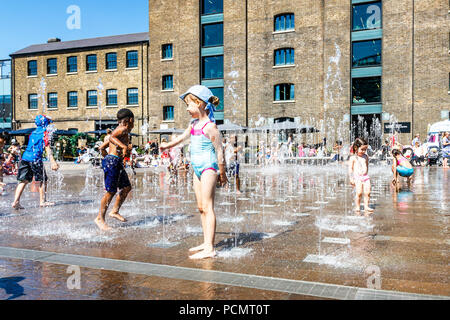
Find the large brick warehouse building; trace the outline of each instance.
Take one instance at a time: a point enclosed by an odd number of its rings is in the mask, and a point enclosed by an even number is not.
[[[99,77],[103,83],[104,118],[111,120],[118,106],[131,107],[139,119],[135,133],[140,133],[142,122],[148,121],[151,129],[186,127],[190,119],[179,97],[189,86],[200,83],[209,87],[222,101],[216,114],[217,123],[229,122],[250,127],[274,122],[293,121],[320,124],[330,139],[341,138],[348,139],[350,130],[357,134],[363,120],[369,132],[377,122],[379,133],[387,134],[388,125],[394,120],[400,123],[400,141],[406,144],[416,132],[425,137],[429,124],[449,118],[450,101],[450,8],[447,0],[216,0],[149,0],[149,32],[138,34],[46,44],[28,47],[11,55],[13,62],[13,124],[15,128],[32,126],[30,114],[36,113],[38,92],[41,79],[45,78],[49,105],[48,112],[62,125],[61,129],[77,128],[81,131],[97,129],[99,120],[96,93]]]

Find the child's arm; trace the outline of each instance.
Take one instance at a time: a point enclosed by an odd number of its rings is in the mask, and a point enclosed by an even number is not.
[[[53,156],[52,149],[51,151],[50,145],[47,145],[45,148],[47,154],[51,164],[51,169],[56,171],[57,170],[59,169],[59,166],[55,160]]]
[[[214,147],[216,152],[219,169],[220,176],[219,177],[219,182],[222,187],[228,182],[226,175],[226,166],[221,135],[216,125],[208,125],[204,128],[204,132],[209,136]]]
[[[356,158],[352,156],[350,159],[349,164],[349,168],[348,172],[350,180],[350,183],[353,187],[355,184],[353,174],[355,159]]]
[[[184,132],[184,133],[174,140],[168,143],[161,143],[160,148],[161,151],[163,151],[166,149],[172,148],[185,140],[190,136],[191,126],[190,124],[189,126]]]
[[[130,146],[123,143],[122,143],[118,137],[119,137],[123,134],[126,129],[127,128],[116,128],[112,133],[109,139],[109,143],[110,142],[122,149],[123,154],[126,154]]]
[[[107,154],[107,153],[105,149],[109,146],[109,140],[106,140],[106,141],[101,144],[103,145],[100,145],[99,150],[101,153],[104,158]]]

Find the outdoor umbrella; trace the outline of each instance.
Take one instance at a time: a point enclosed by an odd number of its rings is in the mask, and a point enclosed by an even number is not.
[[[9,134],[15,136],[23,136],[31,134],[35,129],[36,128],[29,128],[25,129],[17,130],[13,131],[10,131]]]
[[[56,130],[54,133],[54,135],[64,135],[68,136],[70,135],[74,135],[78,134],[78,131],[74,130]]]
[[[301,133],[304,133],[319,132],[319,130],[314,128],[314,127],[297,123],[288,121],[284,121],[286,122],[280,122],[267,125],[250,129],[250,131],[257,131],[278,130],[297,130]]]
[[[186,130],[182,129],[172,128],[167,128],[169,129],[164,129],[154,130],[147,133],[152,134],[169,134],[178,133],[182,133]]]
[[[228,132],[235,131],[235,132],[247,130],[248,128],[244,126],[237,125],[233,123],[224,123],[226,124],[221,124],[217,126],[219,131],[224,131]]]

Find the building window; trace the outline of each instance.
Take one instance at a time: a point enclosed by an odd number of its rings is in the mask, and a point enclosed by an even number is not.
[[[127,89],[127,105],[138,105],[139,101],[138,100],[138,89],[136,88],[131,88]]]
[[[275,66],[286,65],[293,65],[294,63],[295,58],[294,49],[290,48],[285,48],[281,49],[275,50],[274,57],[274,64]]]
[[[91,91],[87,91],[87,106],[97,106],[97,91],[95,90],[89,90]]]
[[[294,100],[295,96],[295,88],[294,84],[288,84],[284,83],[286,84],[279,84],[274,86],[274,101],[285,101]]]
[[[77,72],[77,57],[75,56],[71,57],[68,57],[67,60],[67,72],[69,73],[73,73]]]
[[[87,55],[86,62],[86,70],[89,71],[96,71],[97,69],[97,55]]]
[[[166,121],[173,121],[174,119],[174,107],[172,106],[164,106],[163,109],[163,120]]]
[[[117,69],[117,53],[110,53],[106,54],[106,69],[109,70],[114,69],[112,70]]]
[[[166,75],[162,77],[162,89],[165,90],[173,90],[173,75]]]
[[[352,78],[352,98],[353,96],[352,103],[354,104],[377,103],[381,103],[381,77],[369,77],[365,78]]]
[[[48,93],[48,108],[57,108],[58,106],[58,104],[57,93]]]
[[[295,30],[295,15],[291,13],[285,13],[287,14],[282,14],[275,16],[274,21],[274,30],[275,32],[280,31]]]
[[[57,59],[55,58],[50,58],[52,59],[47,59],[47,74],[57,74]]]
[[[381,65],[381,41],[379,38],[378,40],[374,40],[355,42],[352,43],[352,67],[361,67],[376,66]]]
[[[218,97],[220,101],[219,105],[215,107],[215,110],[218,112],[223,112],[224,110],[223,98],[224,96],[224,88],[222,87],[219,87],[215,88],[210,88],[210,89],[214,96]]]
[[[165,44],[163,45],[162,46],[162,59],[172,59],[173,57],[173,45],[171,44]]]
[[[68,92],[68,107],[71,108],[77,108],[78,106],[78,93],[75,91],[71,91],[73,92]]]
[[[203,80],[208,79],[218,79],[223,78],[223,55],[219,55],[221,56],[212,56],[202,57],[202,78]]]
[[[37,61],[35,60],[30,60],[32,61],[28,61],[28,76],[36,76],[37,74]]]
[[[212,24],[206,24],[202,25],[202,47],[224,46],[223,45],[223,23],[216,23]]]
[[[38,108],[38,98],[37,94],[29,94],[28,97],[28,109],[35,110],[39,109]]]
[[[381,1],[371,3],[363,4],[359,4],[353,5],[352,9],[353,13],[352,18],[352,27],[353,31],[357,31],[381,28],[382,16]]]
[[[117,105],[117,90],[115,89],[108,89],[106,93],[106,105],[110,106],[114,106]]]
[[[129,68],[137,68],[138,66],[138,52],[136,51],[129,51],[127,52],[127,56],[126,67]]]
[[[223,13],[223,0],[202,0],[202,15],[214,14]]]

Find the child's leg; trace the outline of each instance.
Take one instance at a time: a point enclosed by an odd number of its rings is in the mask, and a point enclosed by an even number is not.
[[[126,222],[127,220],[119,214],[119,211],[128,194],[131,190],[131,186],[127,186],[127,187],[122,188],[116,198],[114,206],[112,210],[108,215],[122,222]]]
[[[101,200],[101,204],[99,213],[95,220],[94,220],[98,227],[102,230],[110,230],[110,227],[106,225],[105,220],[105,215],[110,203],[112,200],[115,194],[115,192],[106,192],[102,198]]]
[[[363,186],[362,182],[358,179],[355,179],[355,212],[359,212],[360,210],[360,203],[363,192]]]
[[[15,209],[23,209],[23,208],[20,204],[20,198],[25,188],[28,183],[28,181],[21,181],[16,188],[15,194],[15,198],[13,203],[12,206]]]
[[[363,183],[364,195],[364,207],[366,212],[373,212],[374,210],[369,207],[370,195],[371,190],[371,186],[370,179]]]
[[[202,204],[203,210],[205,217],[205,228],[203,229],[205,242],[204,250],[195,254],[189,257],[192,259],[201,259],[215,256],[214,243],[216,225],[216,221],[214,209],[214,198],[217,179],[217,173],[212,170],[208,170],[203,173],[201,178]]]
[[[197,206],[200,213],[202,227],[202,231],[206,229],[205,219],[205,215],[203,210],[202,197],[202,192],[201,183],[196,174],[194,172],[193,179],[193,185],[196,198],[197,202]],[[202,250],[205,248],[206,242],[205,233],[204,236],[204,240],[202,244],[198,246],[189,249],[189,251],[197,251]]]

